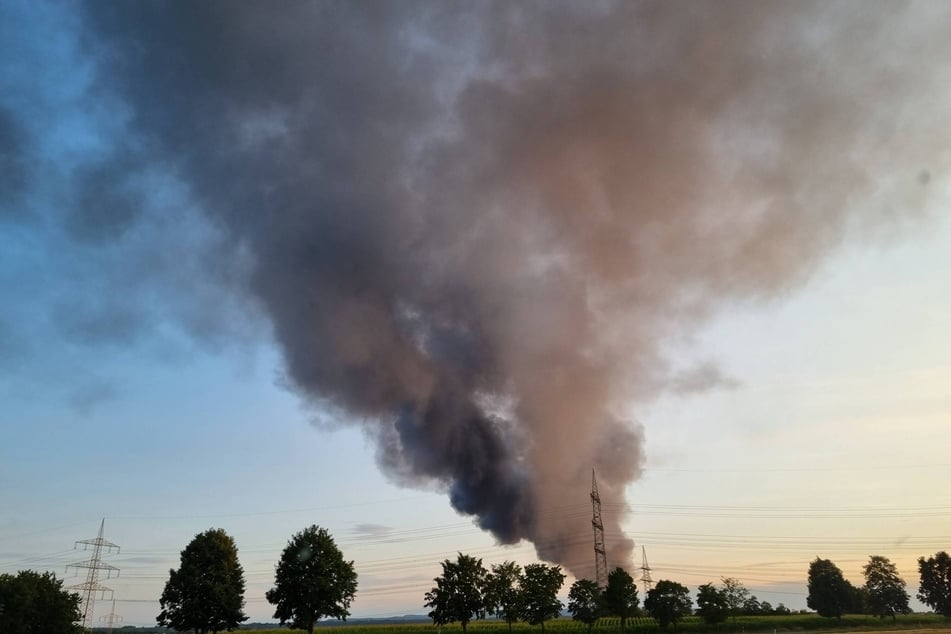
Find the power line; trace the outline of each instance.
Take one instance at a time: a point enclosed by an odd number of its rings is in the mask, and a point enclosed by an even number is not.
[[[723,550],[753,552],[760,550],[785,553],[794,558],[800,553],[811,556],[829,550],[839,553],[919,549],[941,549],[951,537],[941,535],[913,536],[891,544],[888,538],[829,535],[770,535],[755,529],[750,534],[650,531],[631,533],[640,542],[668,546],[678,550],[709,551]],[[830,513],[847,514],[851,518],[894,516],[901,517],[947,515],[951,507],[942,505],[897,507],[892,505],[847,507],[836,509],[814,506],[765,506],[642,504],[634,506],[635,515],[652,511],[659,515],[688,513],[693,517],[716,516],[774,515],[778,513],[796,514],[800,519],[819,520],[831,517]],[[439,560],[453,556],[458,548],[431,549],[402,556],[356,560],[361,575],[379,575],[384,582],[361,590],[362,597],[384,597],[426,591],[430,582],[424,579],[407,581],[407,574],[434,574]],[[355,548],[371,548],[403,543],[431,544],[434,540],[483,533],[470,521],[437,525],[426,525],[386,531],[378,535],[365,535],[355,530],[339,541]],[[661,552],[661,562],[654,561],[652,572],[698,578],[716,576],[729,572],[766,585],[798,582],[804,573],[783,568],[771,571],[758,570],[755,563],[748,566],[694,566],[665,562]],[[560,537],[559,543],[569,548],[590,547],[590,532],[585,536],[584,526],[591,517],[591,506],[581,503],[545,507],[538,517],[555,516],[577,521],[579,530]],[[536,548],[550,545],[540,541],[536,544],[524,542],[512,547],[487,546],[467,551],[484,558],[488,561],[535,556]],[[146,584],[167,578],[167,574],[148,574],[162,564],[154,562],[139,575],[122,575],[145,591]],[[249,546],[241,549],[242,554],[275,555],[285,544],[276,542]],[[59,559],[66,550],[2,562],[0,566]],[[254,585],[263,585],[274,573],[268,567],[252,567],[246,572]],[[176,555],[180,550],[144,549],[123,552],[124,556]],[[606,536],[605,547],[609,550],[630,538],[621,536]],[[604,501],[603,507],[610,511],[628,510],[628,504]],[[568,567],[590,566],[590,560],[562,562]],[[398,571],[404,579],[386,583],[385,576]],[[152,599],[116,599],[120,602],[158,603]],[[806,561],[786,562],[785,566],[800,566],[804,572]],[[277,512],[267,511],[239,516],[270,514]]]
[[[422,498],[427,496],[415,496],[411,497],[397,498],[382,500],[315,507],[304,507],[300,508],[220,514],[161,515],[143,515],[109,516],[109,519],[130,520],[167,520],[190,519],[207,519],[261,516],[299,513],[368,506],[398,502],[405,502]]]
[[[945,505],[927,506],[837,506],[832,508],[817,506],[768,506],[641,504],[632,505],[625,502],[602,501],[602,508],[642,514],[678,516],[684,514],[700,515],[709,514],[716,517],[734,515],[743,519],[748,515],[773,515],[784,518],[792,516],[805,518],[854,517],[863,518],[900,517],[904,519],[910,516],[927,517],[951,515],[951,506]],[[426,496],[414,496],[345,504],[272,510],[252,511],[239,513],[156,515],[117,515],[107,517],[112,520],[156,520],[207,519],[261,516],[332,510],[415,500]],[[590,505],[579,503],[549,507],[537,510],[536,517],[558,516],[563,517],[580,517],[590,512]],[[439,527],[423,527],[388,533],[379,539],[392,539],[402,535],[432,532]],[[72,527],[74,523],[61,526],[40,529],[3,538],[12,539]],[[444,526],[448,528],[472,527],[471,521]],[[371,538],[348,538],[347,541],[367,541]]]
[[[888,464],[884,465],[877,465],[845,467],[788,467],[742,468],[714,468],[706,469],[646,467],[641,470],[645,473],[754,473],[817,472],[838,472],[871,471],[916,470],[939,469],[951,468],[951,464],[905,464],[899,465]]]
[[[86,581],[80,584],[69,586],[68,589],[80,591],[82,602],[82,626],[84,630],[88,630],[93,613],[97,593],[104,596],[107,591],[112,594],[113,590],[99,583],[100,572],[106,570],[108,579],[114,571],[118,574],[118,568],[102,561],[101,557],[103,550],[110,553],[114,547],[119,552],[119,546],[103,538],[104,528],[104,517],[96,538],[76,541],[75,545],[84,544],[84,551],[92,547],[92,557],[88,560],[72,563],[66,567],[83,568],[88,570]]]

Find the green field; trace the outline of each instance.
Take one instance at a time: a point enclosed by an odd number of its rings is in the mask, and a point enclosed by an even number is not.
[[[639,617],[628,622],[627,634],[661,634],[666,632],[716,634],[770,634],[774,632],[789,632],[845,629],[856,630],[878,630],[951,628],[951,621],[939,615],[923,614],[900,616],[894,621],[862,615],[847,615],[839,621],[812,614],[796,615],[737,617],[735,625],[728,621],[715,626],[707,626],[697,617],[688,617],[675,628],[662,629],[651,618]],[[346,625],[318,626],[317,630],[326,634],[434,634],[439,631],[434,625],[422,623],[375,625]],[[468,630],[474,634],[505,634],[507,627],[504,622],[491,619],[470,622]],[[546,622],[545,632],[560,632],[568,630],[582,634],[586,629],[584,625],[568,618],[564,618]],[[598,621],[594,628],[598,633],[620,632],[619,618],[603,618]],[[283,628],[270,630],[253,630],[260,634],[299,634],[304,631]],[[541,627],[533,627],[524,623],[513,624],[513,631],[525,634],[530,631],[541,632]],[[457,624],[442,627],[442,631],[451,634],[461,634],[461,627]]]

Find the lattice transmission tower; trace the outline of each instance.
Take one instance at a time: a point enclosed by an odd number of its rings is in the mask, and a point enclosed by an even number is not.
[[[603,524],[601,514],[601,502],[596,480],[594,468],[592,470],[592,487],[591,496],[593,511],[592,523],[594,534],[594,542],[596,581],[599,588],[604,589],[607,585],[607,579],[608,571],[607,566],[605,545]]]
[[[116,553],[119,553],[119,546],[103,538],[104,528],[104,519],[103,517],[97,538],[76,541],[73,548],[77,548],[80,544],[84,545],[84,550],[92,550],[92,555],[90,559],[70,564],[66,568],[88,569],[86,581],[80,584],[69,586],[68,589],[75,590],[80,594],[82,605],[82,626],[84,630],[89,630],[92,616],[97,593],[104,599],[106,592],[112,594],[114,590],[100,584],[100,571],[106,571],[106,578],[110,579],[113,572],[118,576],[118,568],[102,561],[101,557],[104,550],[110,554],[114,548]]]
[[[652,588],[652,579],[650,573],[651,572],[646,555],[646,551],[644,546],[642,546],[642,562],[641,571],[642,573],[641,578],[643,585],[645,596]]]
[[[110,613],[99,618],[99,621],[104,623],[108,628],[108,634],[112,634],[116,624],[123,622],[123,617],[116,612],[115,605],[116,601],[113,597],[112,605],[112,609]]]

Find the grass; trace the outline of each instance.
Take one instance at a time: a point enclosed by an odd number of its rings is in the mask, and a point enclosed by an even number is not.
[[[951,621],[939,615],[919,614],[899,616],[895,621],[863,615],[845,615],[841,620],[829,619],[814,614],[776,616],[751,616],[737,617],[735,625],[729,621],[714,626],[706,625],[697,617],[688,617],[675,628],[661,629],[652,618],[644,617],[629,619],[626,634],[741,634],[772,634],[776,632],[811,632],[847,629],[857,631],[951,628]],[[402,624],[317,626],[316,630],[324,634],[436,634],[461,634],[462,628],[458,623],[444,626],[440,630],[431,624],[419,623]],[[502,621],[489,619],[470,622],[467,630],[472,634],[508,634],[507,625]],[[586,626],[569,618],[562,618],[546,622],[545,631],[557,634],[568,630],[582,634],[586,631]],[[596,633],[620,632],[620,618],[610,617],[600,619],[593,628]],[[541,627],[534,627],[524,623],[515,623],[512,631],[525,634],[531,631],[541,633]],[[280,629],[254,630],[258,634],[300,634],[303,630]]]

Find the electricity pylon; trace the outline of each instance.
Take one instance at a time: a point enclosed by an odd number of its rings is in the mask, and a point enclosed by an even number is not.
[[[115,598],[113,598],[112,605],[112,611],[107,615],[100,617],[99,621],[105,623],[108,628],[108,634],[112,634],[115,624],[123,622],[123,617],[115,612]]]
[[[607,585],[607,577],[608,573],[607,566],[603,524],[601,516],[601,502],[597,486],[594,469],[592,469],[592,487],[591,496],[593,511],[592,523],[594,534],[594,544],[596,571],[596,582],[599,588],[604,589]]]
[[[645,547],[642,545],[642,564],[641,568],[642,574],[641,579],[643,584],[645,596],[652,588],[652,579],[650,573],[651,570],[647,560]]]
[[[100,584],[100,571],[106,570],[108,579],[114,571],[118,575],[119,568],[101,561],[102,551],[111,552],[113,548],[118,554],[119,546],[103,538],[104,526],[104,517],[97,537],[93,539],[75,541],[74,549],[80,544],[84,544],[84,550],[92,549],[92,555],[90,559],[69,564],[67,570],[71,567],[88,569],[87,577],[84,583],[69,586],[68,589],[79,591],[82,603],[82,627],[85,631],[90,627],[96,595],[100,594],[103,599],[106,592],[113,593],[112,589]]]

